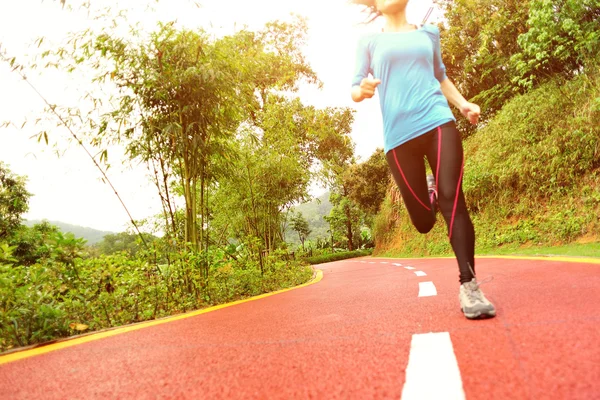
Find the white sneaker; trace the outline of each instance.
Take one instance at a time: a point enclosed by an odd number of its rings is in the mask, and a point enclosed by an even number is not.
[[[461,308],[466,318],[470,319],[489,318],[496,316],[496,311],[493,305],[484,295],[480,289],[475,277],[469,282],[464,283],[460,286],[459,295],[459,300]]]

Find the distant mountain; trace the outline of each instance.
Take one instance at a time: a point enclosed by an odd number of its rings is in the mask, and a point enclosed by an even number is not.
[[[313,241],[320,237],[326,239],[330,236],[327,231],[329,228],[329,224],[325,221],[323,217],[329,214],[332,208],[333,207],[329,201],[330,192],[328,191],[307,203],[301,204],[291,209],[296,213],[300,212],[307,221],[312,232],[307,239]],[[286,242],[294,244],[300,244],[298,234],[290,228],[288,222],[288,227],[286,230]]]
[[[46,221],[49,223],[56,226],[64,233],[71,233],[78,238],[82,238],[86,240],[88,245],[96,244],[102,241],[104,236],[108,234],[112,234],[116,232],[102,231],[87,227],[79,226],[57,221]],[[43,222],[40,220],[28,220],[23,222],[25,225],[30,227],[34,225]]]

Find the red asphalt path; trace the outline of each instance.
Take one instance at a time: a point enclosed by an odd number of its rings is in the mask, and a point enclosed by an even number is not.
[[[0,398],[5,399],[263,399],[268,398],[363,399],[401,399],[413,333],[449,332],[467,399],[600,399],[600,264],[504,259],[477,259],[478,279],[493,276],[493,280],[481,286],[488,298],[496,304],[498,316],[493,320],[467,321],[459,310],[456,261],[449,259],[400,260],[365,258],[320,265],[325,277],[317,284],[193,317],[146,328],[0,365]],[[432,281],[437,288],[437,296],[418,297],[418,282]],[[412,266],[428,275],[420,277],[402,266]],[[423,384],[436,385],[435,379],[425,380]]]

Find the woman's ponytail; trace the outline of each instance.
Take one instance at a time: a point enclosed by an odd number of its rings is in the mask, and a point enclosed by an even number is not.
[[[350,0],[350,3],[364,6],[365,7],[363,11],[368,12],[369,16],[365,22],[367,24],[372,22],[383,14],[377,9],[375,0]]]

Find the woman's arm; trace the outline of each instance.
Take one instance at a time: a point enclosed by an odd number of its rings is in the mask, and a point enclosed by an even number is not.
[[[369,39],[365,36],[358,41],[356,51],[356,65],[354,77],[352,81],[351,95],[353,102],[360,102],[365,99],[373,97],[377,86],[381,82],[377,79],[370,79],[368,75],[373,73],[370,69],[371,58],[368,46]]]
[[[440,83],[441,89],[448,102],[452,104],[458,108],[465,117],[469,119],[472,124],[477,124],[480,114],[480,107],[473,103],[468,102],[461,94],[449,78],[446,78]]]
[[[463,97],[455,86],[446,75],[446,69],[442,59],[440,44],[440,35],[439,28],[434,25],[428,25],[428,31],[431,35],[434,46],[434,74],[436,78],[440,83],[441,89],[449,103],[457,107],[465,117],[467,117],[472,124],[477,124],[480,113],[480,109],[478,105],[469,102]]]

